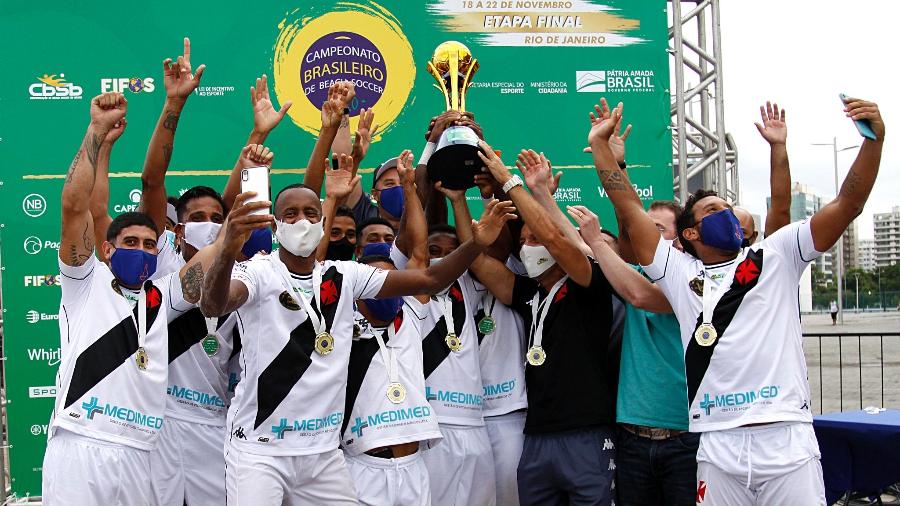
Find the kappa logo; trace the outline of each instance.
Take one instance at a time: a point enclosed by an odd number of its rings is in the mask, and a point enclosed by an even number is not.
[[[247,439],[245,435],[243,427],[239,427],[233,432],[233,436],[239,439],[247,440],[245,439]]]
[[[698,484],[696,499],[697,504],[701,503],[705,500],[705,496],[707,488],[706,482],[701,480]]]
[[[615,446],[613,442],[609,438],[605,438],[604,441],[603,448],[602,448],[604,451],[609,450],[614,450]]]

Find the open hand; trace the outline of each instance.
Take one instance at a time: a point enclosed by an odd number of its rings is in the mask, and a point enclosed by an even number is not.
[[[372,138],[378,130],[378,125],[373,126],[374,114],[374,110],[370,109],[360,109],[359,120],[355,137],[351,151],[354,160],[357,165],[364,159],[370,146]]]
[[[323,128],[337,128],[341,125],[343,118],[344,98],[347,94],[347,90],[342,84],[342,82],[335,82],[329,89],[327,100],[323,104],[321,109],[322,125]]]
[[[590,113],[591,128],[588,137],[588,144],[592,146],[594,142],[603,141],[609,142],[611,136],[615,130],[617,122],[621,121],[623,106],[622,101],[611,111],[605,98],[601,98],[599,105],[595,105],[595,112]]]
[[[554,177],[552,174],[550,163],[543,153],[538,154],[533,150],[523,150],[519,154],[516,163],[517,168],[523,173],[527,186],[534,191],[539,190],[548,192],[552,195],[558,186],[559,180],[562,175],[561,171]]]
[[[397,169],[401,185],[405,187],[410,187],[415,188],[415,169],[413,166],[413,156],[411,150],[406,149],[397,157]]]
[[[440,181],[434,183],[434,188],[445,196],[449,200],[452,202],[465,202],[465,194],[466,190],[456,190],[445,188]]]
[[[254,130],[260,133],[267,134],[273,130],[281,121],[292,105],[291,101],[285,102],[280,109],[276,111],[271,100],[270,93],[267,83],[267,77],[265,74],[256,79],[255,87],[251,87],[250,91],[253,110]]]
[[[479,156],[490,173],[501,185],[506,183],[512,176],[509,170],[493,149],[492,147],[482,140],[478,143],[482,151],[477,152]]]
[[[516,219],[515,208],[511,201],[500,201],[493,199],[487,204],[480,220],[472,220],[472,229],[475,242],[480,246],[487,247],[494,243],[502,230],[505,224],[512,219]]]
[[[432,142],[437,143],[446,128],[453,125],[453,123],[461,119],[462,115],[457,111],[453,110],[449,110],[436,117],[432,118],[431,122],[425,136],[427,142]]]
[[[334,155],[338,162],[338,168],[333,170],[326,170],[326,178],[325,185],[326,197],[339,200],[345,198],[351,193],[355,186],[359,184],[361,179],[359,175],[353,176],[352,172],[353,164],[353,157],[342,153],[340,156]]]
[[[490,173],[479,173],[474,176],[474,184],[478,188],[483,199],[491,198],[501,190],[501,186]]]
[[[770,145],[786,143],[787,130],[785,116],[785,110],[778,107],[777,103],[773,105],[771,102],[767,101],[765,106],[760,106],[760,111],[762,123],[754,123],[761,135]]]
[[[602,242],[601,235],[601,228],[598,216],[586,207],[581,205],[575,206],[567,206],[567,212],[573,219],[579,228],[579,232],[581,236],[588,245],[593,244],[598,241]]]
[[[163,63],[164,75],[164,83],[167,98],[175,98],[185,100],[199,86],[202,75],[205,69],[205,65],[200,65],[197,69],[196,74],[192,74],[190,40],[185,36],[183,55],[178,57],[174,65],[171,58],[165,59]]]

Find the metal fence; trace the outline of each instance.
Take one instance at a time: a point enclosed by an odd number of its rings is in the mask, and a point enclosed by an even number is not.
[[[900,408],[900,332],[824,333],[804,333],[804,347],[812,396],[812,411],[818,413],[863,409],[869,406]]]

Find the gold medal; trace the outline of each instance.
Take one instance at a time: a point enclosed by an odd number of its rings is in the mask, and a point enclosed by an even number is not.
[[[462,346],[462,342],[456,334],[450,333],[445,337],[445,341],[449,349],[454,352],[459,352]]]
[[[387,397],[392,403],[397,404],[401,403],[405,400],[407,393],[405,388],[402,384],[398,382],[393,382],[395,383],[390,383],[387,389]]]
[[[146,371],[149,364],[149,357],[146,351],[143,347],[138,347],[136,354],[136,361],[138,368],[142,371]]]
[[[496,327],[495,321],[493,317],[489,315],[485,315],[478,323],[478,331],[483,334],[486,335],[493,333]]]
[[[541,346],[532,346],[527,352],[526,358],[528,363],[533,366],[540,366],[545,363],[546,357],[546,353]]]
[[[697,343],[701,346],[707,347],[712,345],[716,340],[718,336],[717,332],[714,326],[703,322],[697,329],[694,334],[694,337]]]
[[[213,333],[209,333],[201,342],[201,345],[203,349],[209,357],[213,357],[218,353],[220,346],[217,336]]]
[[[315,347],[315,351],[321,355],[326,355],[332,352],[334,348],[334,339],[328,331],[317,334],[316,338]]]

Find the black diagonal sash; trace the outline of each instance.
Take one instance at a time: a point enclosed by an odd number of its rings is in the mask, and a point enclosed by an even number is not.
[[[424,377],[427,379],[434,370],[447,358],[451,351],[446,344],[445,339],[447,335],[447,323],[442,315],[432,330],[422,340],[423,355]],[[456,336],[462,336],[463,329],[466,323],[466,308],[464,299],[458,300],[450,296]],[[462,294],[463,292],[460,287],[459,283],[455,281],[451,287],[451,291],[454,287]]]
[[[353,340],[351,349],[345,405],[345,416],[342,424],[341,435],[345,432],[346,428],[350,421],[350,416],[352,409],[359,394],[360,389],[368,371],[372,360],[379,351],[379,344],[375,338]],[[390,325],[396,325],[398,329],[403,321],[403,313],[402,308]],[[389,334],[386,329],[381,336],[386,345],[389,341]],[[385,363],[385,367],[390,366]]]
[[[242,348],[242,343],[239,328],[236,322],[232,331],[232,351],[229,360],[233,359],[236,356],[241,352]],[[222,322],[220,319],[219,326],[221,326]]]
[[[480,346],[485,336],[485,334],[481,332],[480,328],[478,324],[485,317],[486,313],[483,308],[479,309],[474,318],[474,322],[476,322],[476,331],[478,339],[478,344]]]
[[[312,363],[311,355],[315,345],[315,333],[311,320],[308,316],[303,322],[291,332],[289,339],[282,350],[268,366],[262,371],[257,380],[258,405],[254,426],[255,430],[275,411]]]
[[[324,316],[326,326],[325,328],[329,330],[333,328],[333,324],[342,290],[343,275],[339,272],[335,266],[331,266],[322,276],[322,287],[320,287],[320,297],[323,308],[316,307],[317,302],[314,296],[311,302],[316,311],[321,311]],[[327,286],[334,286],[334,293],[327,293],[328,289],[322,289]],[[331,281],[330,285],[326,285]]]
[[[127,316],[94,342],[77,357],[70,382],[64,406],[68,408],[135,354],[138,348],[138,335],[134,320],[131,316]],[[148,282],[144,289],[147,291],[147,329],[151,329],[158,315],[163,302],[160,290]],[[134,318],[137,318],[138,308],[136,303],[133,310]]]
[[[193,346],[201,342],[207,335],[209,331],[206,325],[206,320],[199,308],[194,308],[185,313],[168,324],[168,336],[169,364],[186,352]],[[220,328],[229,315],[226,315],[218,318],[216,328]]]
[[[722,297],[714,309],[711,322],[719,336],[710,346],[700,346],[692,336],[685,353],[685,359],[689,406],[693,403],[700,385],[708,369],[712,356],[717,345],[723,338],[735,314],[747,293],[757,285],[763,266],[763,249],[750,252],[737,268],[734,279],[728,290]],[[755,277],[747,280],[742,274],[742,268],[747,268],[751,263],[756,269]],[[695,330],[702,324],[702,312],[698,317]]]

